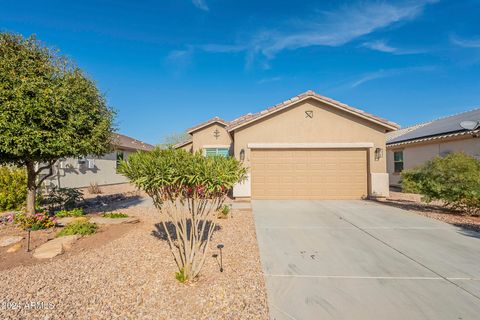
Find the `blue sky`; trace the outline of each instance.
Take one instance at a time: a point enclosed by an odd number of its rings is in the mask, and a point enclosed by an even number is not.
[[[33,33],[48,45],[56,47],[71,58],[94,79],[118,114],[117,123],[120,132],[151,143],[159,143],[165,135],[182,130],[216,115],[229,120],[246,113],[259,111],[307,90],[311,90],[396,122],[403,126],[471,109],[480,105],[480,0],[450,1],[294,1],[172,0],[20,1],[0,0],[0,30],[20,33],[27,36]]]

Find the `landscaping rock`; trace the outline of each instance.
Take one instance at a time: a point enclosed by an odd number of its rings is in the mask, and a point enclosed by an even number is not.
[[[69,235],[71,236],[60,237],[49,241],[45,243],[39,247],[34,251],[33,257],[39,259],[49,259],[61,254],[66,250],[69,250],[74,242],[81,237],[78,235]]]
[[[22,245],[21,243],[16,243],[7,250],[7,253],[13,253],[19,250],[21,250],[19,249],[23,246]]]
[[[3,236],[1,237],[0,238],[0,247],[6,247],[21,241],[24,238],[21,236]]]
[[[121,218],[112,218],[98,217],[94,217],[90,219],[90,222],[98,224],[107,224],[105,225],[122,224],[129,223],[131,224],[140,222],[139,221],[139,219],[135,217]]]
[[[75,217],[65,217],[63,218],[58,218],[57,221],[57,225],[60,226],[64,226],[73,221],[74,221]]]

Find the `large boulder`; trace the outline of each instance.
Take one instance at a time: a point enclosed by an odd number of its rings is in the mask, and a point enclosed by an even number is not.
[[[6,247],[21,241],[24,238],[21,236],[3,236],[1,237],[0,238],[0,247]]]
[[[72,246],[74,242],[81,237],[78,235],[69,235],[71,236],[60,237],[49,241],[41,245],[40,247],[36,248],[33,254],[33,257],[39,259],[49,259],[61,254],[66,250],[69,250]]]

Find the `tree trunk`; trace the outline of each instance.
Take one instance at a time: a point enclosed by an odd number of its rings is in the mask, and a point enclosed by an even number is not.
[[[26,163],[27,173],[27,213],[29,214],[33,214],[35,213],[36,191],[37,188],[36,183],[36,176],[35,165],[33,161],[29,161]]]

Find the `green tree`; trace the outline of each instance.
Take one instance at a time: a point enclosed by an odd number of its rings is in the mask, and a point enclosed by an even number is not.
[[[191,139],[191,135],[185,132],[180,132],[182,133],[173,133],[166,135],[163,139],[161,144],[159,145],[163,148],[167,148],[169,147],[188,140]]]
[[[418,193],[424,195],[423,199],[427,202],[438,200],[442,201],[445,207],[462,211],[468,214],[476,214],[480,213],[480,161],[470,156],[463,153],[452,153],[444,157],[437,157],[427,162],[421,167],[403,171],[401,175],[402,179],[401,184],[404,191]]]
[[[205,261],[211,237],[216,225],[217,212],[222,206],[228,192],[236,183],[245,180],[246,170],[239,161],[232,157],[223,157],[219,156],[205,157],[199,152],[195,153],[190,153],[184,150],[164,149],[157,148],[150,152],[141,152],[130,155],[128,161],[121,164],[120,171],[127,177],[140,189],[144,190],[153,200],[154,204],[164,216],[162,220],[163,227],[172,253],[178,268],[177,279],[184,281],[192,280],[198,275]]]
[[[26,38],[12,33],[0,33],[0,163],[25,166],[27,171],[27,213],[34,213],[35,198],[37,189],[45,179],[52,174],[52,166],[59,158],[104,154],[110,149],[113,127],[114,111],[107,106],[105,99],[96,86],[77,66],[64,56],[60,55],[58,51],[45,46],[33,36]],[[39,180],[39,173],[49,172]]]

